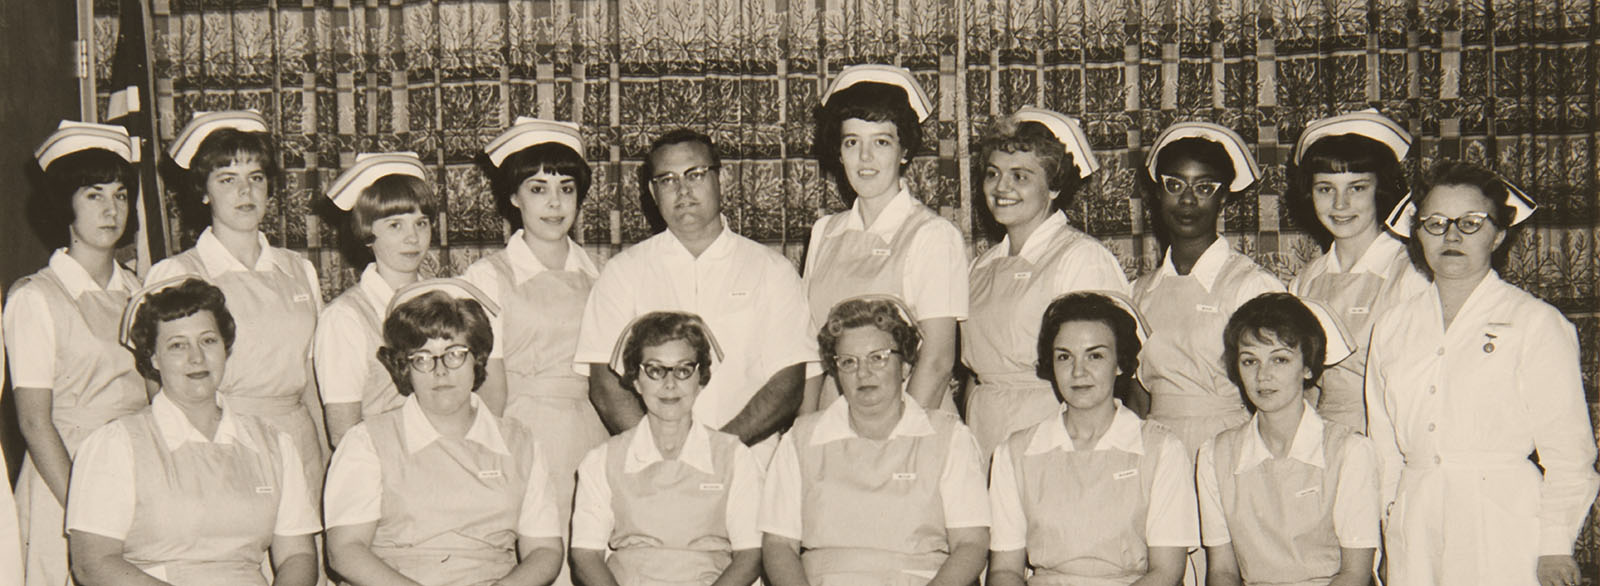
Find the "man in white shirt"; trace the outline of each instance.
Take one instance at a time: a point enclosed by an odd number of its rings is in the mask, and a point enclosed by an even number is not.
[[[776,251],[732,232],[721,215],[720,158],[710,138],[690,129],[678,129],[661,136],[652,144],[644,170],[648,192],[667,223],[667,230],[618,253],[604,267],[586,303],[575,358],[575,369],[589,376],[591,401],[612,434],[635,427],[645,412],[638,396],[623,387],[608,365],[617,339],[634,318],[652,311],[669,310],[697,313],[709,324],[725,353],[693,408],[696,421],[735,435],[752,447],[763,465],[772,452],[770,439],[792,422],[801,403],[806,363],[818,361],[816,342],[810,335],[809,316],[801,281],[792,263]]]

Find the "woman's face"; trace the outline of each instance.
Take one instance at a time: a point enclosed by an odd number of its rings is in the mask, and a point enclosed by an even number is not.
[[[1336,241],[1366,237],[1376,234],[1378,227],[1376,204],[1377,175],[1373,173],[1340,172],[1336,173],[1313,173],[1310,187],[1311,195],[1317,216],[1322,225],[1332,234]]]
[[[1180,156],[1171,159],[1158,168],[1159,218],[1174,240],[1187,240],[1210,238],[1216,234],[1217,219],[1227,192],[1227,185],[1221,185],[1208,195],[1200,193],[1225,179],[1225,173],[1190,157]]]
[[[215,400],[216,391],[222,379],[227,356],[226,343],[211,311],[199,311],[183,318],[161,322],[157,326],[155,345],[151,359],[152,365],[158,372],[163,392],[179,403],[194,403]]]
[[[259,161],[238,161],[229,165],[215,169],[207,176],[204,202],[210,207],[213,225],[219,225],[238,232],[255,232],[267,210],[270,180]]]
[[[665,421],[686,421],[691,419],[693,406],[701,389],[700,378],[695,349],[686,340],[671,340],[662,344],[642,348],[640,371],[635,384],[649,414]],[[651,374],[658,374],[660,379],[652,378]]]
[[[876,412],[880,409],[897,407],[910,366],[904,362],[891,335],[875,326],[863,326],[843,330],[835,345],[837,376],[842,395],[852,411]],[[840,362],[854,362],[854,369],[845,369]]]
[[[74,219],[69,228],[72,243],[85,245],[102,250],[113,249],[125,230],[130,211],[130,197],[127,189],[119,181],[79,187],[71,196],[71,203]]]
[[[407,274],[416,274],[431,243],[431,219],[417,210],[385,217],[373,222],[370,227],[373,237],[371,248],[379,265],[392,271]]]
[[[463,333],[450,338],[433,338],[409,355],[408,373],[410,377],[411,386],[420,406],[428,413],[441,415],[454,414],[470,407],[470,398],[474,388],[474,358]]]
[[[519,211],[525,229],[541,241],[553,242],[565,239],[575,220],[577,209],[577,182],[572,176],[554,174],[542,171],[523,181],[511,198],[511,204]]]
[[[1473,234],[1463,234],[1458,223],[1448,224],[1443,235],[1434,235],[1419,227],[1413,230],[1413,237],[1418,239],[1426,261],[1437,278],[1454,279],[1479,279],[1490,270],[1493,252],[1504,241],[1505,233],[1493,220],[1482,222],[1482,226]],[[1425,221],[1434,215],[1444,219],[1457,219],[1476,213],[1493,217],[1494,205],[1477,187],[1466,185],[1442,185],[1434,188],[1420,205],[1416,217]]]
[[[1106,406],[1114,395],[1116,378],[1123,373],[1117,362],[1115,334],[1109,326],[1099,321],[1069,321],[1062,324],[1055,337],[1052,348],[1052,368],[1059,395],[1071,408],[1085,411]]]
[[[1240,338],[1236,365],[1246,396],[1259,412],[1275,413],[1300,401],[1304,387],[1303,383],[1312,377],[1312,370],[1305,365],[1304,357],[1300,349],[1286,346],[1274,335],[1259,336],[1248,334]]]
[[[901,145],[896,125],[891,122],[872,122],[855,118],[844,120],[841,127],[840,156],[849,184],[859,197],[871,200],[898,193],[901,166],[906,159],[907,152]]]
[[[1048,188],[1048,177],[1037,154],[1030,152],[1020,152],[1010,153],[997,149],[990,154],[983,181],[983,191],[989,209],[997,221],[1008,228],[1036,225],[1044,220],[1051,210],[1051,203],[1057,193]]]

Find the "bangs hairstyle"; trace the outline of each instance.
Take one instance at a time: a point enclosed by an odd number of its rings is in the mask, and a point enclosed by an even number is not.
[[[628,341],[623,351],[624,369],[622,383],[627,389],[637,392],[636,384],[640,373],[644,350],[674,341],[683,340],[693,349],[701,386],[708,384],[711,376],[711,353],[710,344],[696,321],[689,315],[676,312],[652,312],[640,318],[629,333]]]
[[[577,205],[581,207],[592,184],[592,169],[580,153],[565,145],[552,142],[547,142],[528,147],[507,156],[498,168],[488,163],[487,168],[499,212],[509,221],[514,229],[520,229],[522,225],[521,212],[511,204],[512,197],[527,179],[542,172],[573,177],[577,191]]]
[[[1240,345],[1245,342],[1276,343],[1301,352],[1304,367],[1310,369],[1312,376],[1302,382],[1303,388],[1310,388],[1319,380],[1324,368],[1327,342],[1326,334],[1316,316],[1292,294],[1280,292],[1263,293],[1240,306],[1229,319],[1223,333],[1224,349],[1223,359],[1230,380],[1243,392],[1243,384],[1238,368]],[[1245,403],[1251,404],[1246,396]]]
[[[473,359],[474,379],[472,391],[476,392],[486,378],[486,366],[493,344],[493,333],[488,315],[477,301],[469,299],[458,299],[442,291],[430,291],[405,302],[396,308],[385,320],[383,326],[383,345],[377,351],[377,359],[387,368],[401,396],[409,396],[414,392],[410,378],[414,372],[409,365],[409,356],[434,339],[452,340],[459,336],[464,336]]]
[[[183,221],[191,226],[205,226],[210,224],[210,212],[202,202],[206,193],[206,182],[213,171],[233,165],[254,162],[259,163],[269,182],[269,200],[271,195],[271,184],[277,181],[280,171],[277,161],[277,150],[270,134],[262,132],[246,132],[231,128],[223,128],[212,132],[201,143],[191,161],[190,169],[185,170],[179,169],[183,191],[187,196],[180,207]]]
[[[905,89],[894,85],[877,82],[860,82],[833,94],[817,111],[817,135],[812,149],[822,169],[834,178],[845,204],[852,205],[857,195],[850,186],[841,161],[842,126],[845,121],[853,118],[871,122],[893,122],[901,146],[905,151],[906,160],[899,165],[902,175],[910,161],[922,149],[922,130]]]
[[[71,199],[79,189],[107,183],[118,183],[128,191],[128,215],[125,227],[117,242],[119,246],[130,243],[138,217],[136,193],[140,187],[136,167],[111,151],[96,148],[83,150],[62,156],[53,161],[43,173],[45,189],[39,203],[41,235],[52,245],[65,246],[70,240],[68,228],[76,219]]]
[[[1225,194],[1224,203],[1231,201],[1235,192],[1231,191],[1230,186],[1236,175],[1232,160],[1223,145],[1203,138],[1190,136],[1173,141],[1156,153],[1156,168],[1158,175],[1183,160],[1191,160],[1212,169],[1212,178],[1222,184],[1218,191]],[[1140,172],[1141,181],[1146,185],[1146,193],[1151,197],[1159,199],[1164,190],[1159,181],[1145,172]]]
[[[390,174],[379,179],[362,191],[348,217],[347,229],[363,245],[370,245],[376,239],[371,229],[374,223],[388,217],[417,212],[429,218],[434,218],[436,197],[431,183],[426,180],[402,174]]]
[[[1009,154],[1032,153],[1037,157],[1044,172],[1048,189],[1059,192],[1053,202],[1053,209],[1061,209],[1070,204],[1084,182],[1079,176],[1074,155],[1066,151],[1061,141],[1045,125],[1032,121],[1015,122],[1007,117],[997,122],[989,136],[984,138],[979,146],[979,172],[975,174],[981,182],[993,153],[1004,152]]]
[[[147,380],[160,382],[159,373],[152,364],[152,358],[156,350],[160,324],[185,318],[203,311],[210,312],[223,339],[225,351],[230,354],[236,335],[235,321],[226,306],[223,292],[217,287],[197,278],[189,278],[181,283],[148,295],[138,309],[129,332],[136,368]]]
[[[1050,383],[1060,402],[1064,402],[1056,382],[1053,364],[1055,339],[1064,325],[1071,322],[1100,323],[1109,328],[1114,335],[1117,366],[1122,372],[1115,380],[1114,397],[1127,402],[1139,364],[1138,358],[1142,345],[1138,337],[1138,325],[1134,317],[1109,297],[1092,292],[1076,292],[1055,299],[1046,309],[1043,315],[1037,345],[1036,376]]]
[[[1380,141],[1358,134],[1344,134],[1321,138],[1307,148],[1298,165],[1290,163],[1291,184],[1290,203],[1299,221],[1316,232],[1328,235],[1317,216],[1312,196],[1315,173],[1373,173],[1376,177],[1374,188],[1374,221],[1381,229],[1388,214],[1409,191],[1405,170],[1390,148]]]
[[[1420,183],[1411,203],[1418,209],[1411,219],[1411,237],[1407,245],[1409,255],[1414,266],[1431,281],[1435,277],[1432,269],[1427,263],[1418,235],[1426,233],[1421,230],[1422,208],[1435,189],[1444,186],[1460,186],[1476,188],[1489,202],[1489,217],[1496,229],[1502,232],[1508,232],[1516,212],[1515,208],[1506,202],[1509,193],[1502,178],[1494,172],[1478,164],[1454,160],[1443,160],[1433,167]],[[1507,236],[1493,254],[1490,266],[1503,267],[1507,249],[1505,245],[1513,239]]]
[[[882,299],[849,299],[834,306],[830,311],[827,319],[818,333],[819,348],[824,368],[829,375],[838,376],[836,364],[838,339],[847,330],[860,327],[874,327],[889,334],[894,341],[895,349],[906,364],[916,365],[922,335],[915,325],[907,322],[894,302]]]

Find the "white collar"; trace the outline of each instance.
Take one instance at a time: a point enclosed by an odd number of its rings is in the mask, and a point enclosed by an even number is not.
[[[634,435],[627,447],[623,470],[627,473],[635,473],[665,459],[656,446],[650,424],[650,419],[647,414],[634,429]],[[693,421],[679,456],[677,460],[706,474],[715,474],[709,431],[703,426]]]
[[[216,402],[223,411],[213,438],[209,439],[196,428],[164,392],[160,392],[151,401],[152,414],[165,446],[170,452],[188,443],[228,445],[237,440],[240,444],[253,449],[255,446],[249,443],[248,436],[239,433],[235,414],[226,406],[225,402],[219,394]]]
[[[74,258],[69,255],[65,247],[54,250],[47,264],[55,273],[71,297],[76,298],[86,291],[132,291],[128,282],[133,278],[113,260],[113,273],[106,287],[103,288],[95,282],[84,267]]]
[[[364,269],[359,281],[359,289],[381,316],[395,294],[395,289],[390,286],[378,272],[376,263],[369,263]]]
[[[1287,457],[1320,468],[1326,467],[1322,438],[1325,426],[1320,416],[1310,404],[1306,403],[1298,426],[1288,451]],[[1238,461],[1234,469],[1235,474],[1241,474],[1273,457],[1261,436],[1260,426],[1261,414],[1257,413],[1252,417],[1244,431],[1245,437],[1238,455]]]
[[[858,196],[851,209],[846,213],[845,221],[839,223],[825,235],[832,237],[849,230],[865,231],[888,240],[892,238],[916,208],[917,202],[911,195],[906,180],[902,178],[899,184],[899,189],[891,198],[870,227],[865,226],[863,215],[863,198]]]
[[[847,401],[841,398],[833,402],[821,415],[812,435],[809,445],[816,446],[840,440],[860,437],[850,425]],[[911,397],[902,390],[900,397],[904,407],[900,418],[890,433],[887,439],[933,435],[935,431],[925,410]]]
[[[1225,236],[1218,235],[1217,239],[1206,249],[1193,265],[1189,274],[1197,280],[1206,291],[1210,292],[1215,285],[1215,281],[1233,252],[1230,244]],[[1158,276],[1178,276],[1171,257],[1172,252],[1170,246],[1164,256],[1161,266],[1158,270]]]
[[[1381,230],[1377,237],[1351,268],[1350,273],[1359,273],[1364,272],[1382,276],[1387,275],[1394,261],[1404,246],[1399,240],[1389,235],[1387,231]],[[1330,248],[1328,253],[1329,261],[1327,272],[1334,273],[1342,272],[1338,254],[1339,249],[1336,241]]]
[[[1055,239],[1060,232],[1073,229],[1069,224],[1063,212],[1056,210],[1048,215],[1038,227],[1031,233],[1023,244],[1018,256],[1031,263],[1035,263],[1047,253],[1054,251]],[[1009,249],[1010,243],[1008,234],[994,247],[1004,255]]]
[[[540,262],[526,242],[524,229],[519,229],[510,237],[505,248],[512,271],[515,282],[520,284],[550,269]],[[557,270],[582,272],[593,278],[597,278],[599,272],[581,246],[567,237],[568,252],[563,265]]]
[[[1090,451],[1105,451],[1112,450],[1141,455],[1145,454],[1142,427],[1142,420],[1130,410],[1124,407],[1120,400],[1113,399],[1115,410],[1111,424],[1096,444]],[[1063,403],[1058,411],[1058,415],[1047,420],[1034,435],[1025,451],[1026,455],[1035,455],[1057,450],[1068,452],[1077,451],[1067,430],[1064,419],[1059,415],[1067,412],[1068,406]]]
[[[274,256],[271,245],[259,230],[256,233],[260,249],[260,253],[253,268],[248,268],[238,259],[229,252],[214,234],[211,227],[207,227],[200,235],[194,247],[197,254],[203,263],[208,274],[218,275],[233,271],[264,271],[272,269]]]
[[[402,409],[404,432],[403,440],[408,454],[415,454],[441,437],[422,410],[415,395],[407,397]],[[476,410],[475,419],[465,436],[466,440],[475,442],[500,455],[511,455],[494,415],[490,414],[481,399],[473,393],[470,397],[471,406]]]
[[[725,215],[719,215],[719,220],[722,230],[714,240],[697,256],[690,252],[678,237],[669,229],[660,234],[665,240],[665,247],[674,254],[685,257],[691,260],[705,260],[725,258],[732,254],[735,240],[740,236],[731,230]]]

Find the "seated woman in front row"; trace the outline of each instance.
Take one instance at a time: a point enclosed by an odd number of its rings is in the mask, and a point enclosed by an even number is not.
[[[1364,586],[1371,583],[1374,557],[1379,543],[1379,491],[1376,453],[1371,441],[1349,426],[1324,418],[1303,398],[1303,391],[1318,382],[1326,364],[1336,364],[1350,355],[1354,347],[1327,309],[1285,293],[1267,293],[1246,302],[1232,315],[1225,329],[1223,358],[1232,377],[1256,411],[1250,421],[1225,431],[1203,444],[1199,452],[1197,478],[1203,535],[1208,557],[1207,584],[1215,586],[1246,584],[1302,584],[1336,586]]]
[[[311,586],[319,577],[313,535],[321,530],[293,438],[257,418],[234,411],[217,393],[235,337],[235,325],[220,289],[194,277],[158,282],[133,297],[122,324],[121,341],[131,345],[139,373],[161,385],[150,406],[101,427],[85,441],[74,462],[66,519],[73,575],[79,583],[99,585],[143,585],[208,586],[221,584],[266,586],[261,564],[270,549],[275,586]]]
[[[572,565],[575,576],[589,586],[642,586],[651,584],[745,586],[753,583],[760,573],[761,537],[756,520],[763,475],[750,450],[735,436],[712,429],[693,419],[692,410],[701,388],[711,378],[713,361],[722,355],[708,326],[696,315],[678,312],[651,312],[638,318],[619,339],[612,362],[613,371],[623,373],[622,383],[640,395],[648,415],[638,425],[591,450],[579,465],[573,520]]]
[[[489,314],[499,310],[471,285],[454,278],[418,282],[397,291],[387,313],[379,356],[405,400],[401,407],[362,421],[347,432],[335,453],[329,472],[324,501],[330,566],[348,583],[361,586],[410,586],[549,585],[557,576],[563,555],[557,509],[539,445],[522,425],[494,416],[474,393],[483,383],[493,341]]]
[[[925,409],[905,392],[906,379],[917,359],[920,336],[909,308],[893,297],[875,296],[848,299],[832,308],[818,335],[824,367],[839,382],[843,400],[799,418],[780,442],[769,470],[760,514],[766,575],[774,586],[839,586],[869,584],[876,586],[969,585],[979,577],[989,541],[989,510],[976,440],[953,412]]]
[[[1076,292],[1055,299],[1045,310],[1037,347],[1037,376],[1051,382],[1062,405],[1060,414],[1017,432],[999,444],[992,460],[990,495],[994,524],[988,580],[990,586],[1059,585],[1175,586],[1183,579],[1187,550],[1200,544],[1191,462],[1178,437],[1161,423],[1142,420],[1116,397],[1127,396],[1136,369],[1144,331],[1128,299],[1099,292]]]

